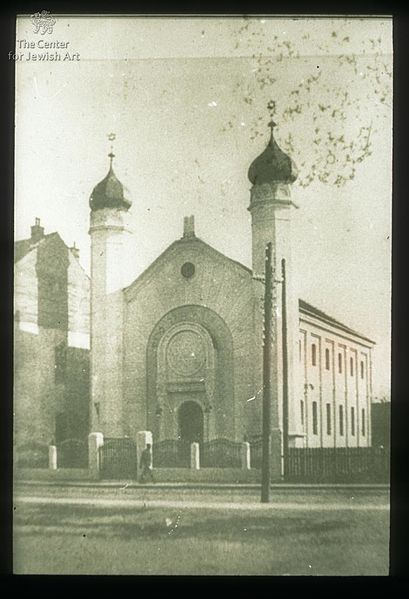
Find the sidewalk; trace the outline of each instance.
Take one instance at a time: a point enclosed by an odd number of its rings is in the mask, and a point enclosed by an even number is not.
[[[59,480],[52,481],[16,479],[14,482],[15,486],[23,485],[21,486],[45,487],[49,486],[56,487],[102,488],[114,489],[119,488],[156,489],[184,489],[233,490],[237,489],[246,490],[256,490],[260,489],[260,484],[248,483],[214,483],[168,482],[148,483],[142,484],[134,480],[97,481]],[[371,490],[389,491],[389,485],[381,483],[298,483],[276,483],[269,486],[273,490],[304,490]]]
[[[23,504],[36,505],[57,505],[69,507],[78,506],[90,506],[103,509],[111,508],[141,509],[153,508],[182,509],[233,510],[251,510],[266,511],[278,510],[315,511],[338,511],[342,510],[365,511],[371,510],[380,511],[389,511],[389,504],[376,505],[372,504],[336,503],[321,503],[311,504],[290,502],[282,503],[262,503],[253,501],[235,502],[200,500],[171,500],[120,498],[111,499],[105,498],[69,498],[47,497],[17,497],[13,500],[15,505]]]

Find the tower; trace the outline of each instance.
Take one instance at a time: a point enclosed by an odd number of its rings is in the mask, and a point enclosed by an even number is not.
[[[127,196],[127,191],[115,175],[112,164],[114,156],[111,148],[109,171],[105,178],[96,185],[90,197],[89,205],[91,209],[89,233],[91,237],[91,392],[90,423],[91,431],[101,432],[108,436],[123,436],[126,432],[126,425],[123,421],[122,411],[123,397],[122,381],[123,377],[122,367],[123,351],[123,305],[122,290],[125,285],[125,275],[126,271],[125,250],[128,237],[130,233],[128,222],[128,213],[131,203]]]
[[[263,305],[264,287],[263,280],[265,268],[265,252],[268,241],[272,243],[273,252],[274,286],[274,305],[272,319],[273,330],[272,365],[272,404],[271,408],[272,424],[272,476],[278,478],[282,473],[283,437],[283,352],[282,319],[282,260],[285,259],[286,273],[286,297],[288,377],[289,436],[291,445],[298,444],[300,426],[295,393],[297,378],[297,352],[299,323],[298,312],[298,298],[292,279],[291,248],[292,243],[291,230],[291,219],[295,205],[291,199],[290,186],[296,179],[297,171],[294,163],[279,147],[274,138],[275,123],[271,121],[271,136],[268,146],[252,163],[248,172],[248,178],[252,184],[249,210],[251,215],[252,229],[252,263],[255,297],[255,377],[256,395],[261,405],[261,393],[257,394],[262,388]]]

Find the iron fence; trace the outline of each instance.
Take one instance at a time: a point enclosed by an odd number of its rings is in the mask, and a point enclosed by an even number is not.
[[[86,441],[78,439],[67,439],[57,445],[57,464],[58,468],[87,468],[88,464],[88,445]]]
[[[48,468],[48,459],[49,450],[48,445],[35,442],[27,443],[16,447],[15,452],[15,461],[17,466],[23,468]]]
[[[190,468],[190,443],[187,441],[175,439],[168,439],[153,443],[152,451],[153,467],[156,468]]]
[[[218,438],[204,443],[200,445],[200,464],[202,468],[241,468],[241,451],[242,443],[222,438]]]
[[[102,478],[113,479],[122,479],[120,478],[136,479],[137,475],[137,458],[136,445],[135,441],[129,438],[105,438],[103,446],[99,448],[100,458],[100,470]]]

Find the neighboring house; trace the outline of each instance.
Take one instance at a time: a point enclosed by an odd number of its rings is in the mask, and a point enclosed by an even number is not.
[[[45,234],[38,218],[31,228],[31,238],[15,242],[14,327],[14,443],[16,447],[33,444],[46,445],[72,437],[84,439],[88,433],[89,423],[89,278],[78,261],[78,248],[67,248],[58,233]]]

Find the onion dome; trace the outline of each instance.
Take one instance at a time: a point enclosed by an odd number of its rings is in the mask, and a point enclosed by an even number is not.
[[[282,183],[291,183],[296,180],[298,172],[293,160],[279,148],[274,138],[273,130],[276,125],[273,120],[269,124],[271,131],[271,136],[270,141],[267,147],[252,163],[248,171],[248,177],[253,185],[261,184]]]
[[[90,209],[94,211],[105,208],[118,208],[124,210],[128,210],[131,205],[131,201],[127,198],[128,192],[124,186],[115,175],[112,165],[114,155],[112,152],[108,155],[110,159],[110,166],[109,171],[105,178],[95,186],[89,200]]]

